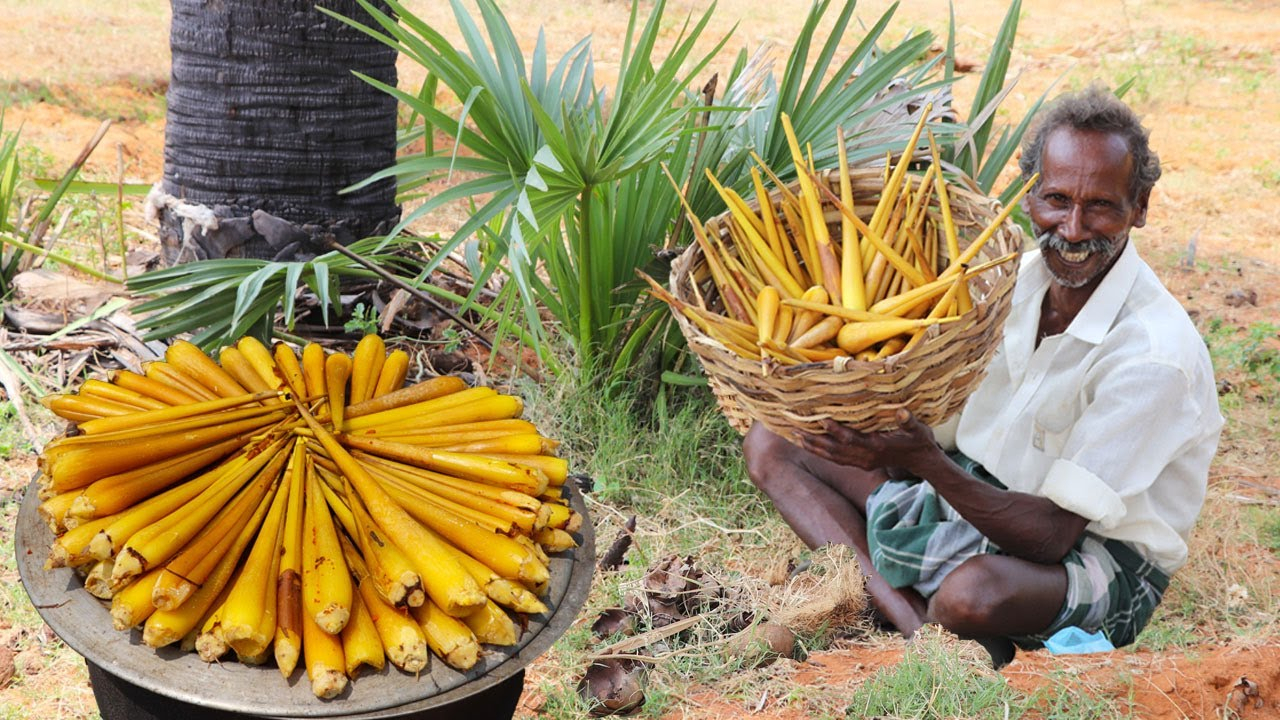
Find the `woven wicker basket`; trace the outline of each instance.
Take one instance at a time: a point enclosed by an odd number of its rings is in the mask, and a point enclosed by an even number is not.
[[[830,362],[763,368],[760,361],[742,357],[710,337],[680,313],[673,313],[692,350],[699,357],[720,405],[732,427],[744,434],[756,420],[783,437],[792,437],[795,431],[821,432],[821,422],[828,418],[868,431],[896,428],[895,411],[905,407],[926,424],[937,425],[954,415],[977,386],[1000,341],[1016,275],[1016,262],[1008,262],[988,270],[968,281],[974,308],[958,321],[932,326],[914,349],[871,362],[842,357]],[[682,301],[723,313],[724,309],[699,244],[691,244],[673,263],[670,283],[673,294]],[[996,202],[973,190],[949,184],[948,189],[954,222],[963,247],[965,238],[973,238],[997,216]],[[865,221],[868,217],[884,185],[880,170],[850,170],[856,208]],[[1021,249],[1024,235],[1015,224],[1007,220],[986,244],[977,260],[992,259]],[[707,221],[708,232],[717,233],[731,253],[737,252],[726,225],[727,214]],[[824,198],[825,215],[835,237],[839,237],[840,213]],[[838,189],[836,175],[827,173],[818,180]]]

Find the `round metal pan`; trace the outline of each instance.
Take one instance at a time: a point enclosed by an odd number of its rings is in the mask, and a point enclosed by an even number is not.
[[[337,699],[322,701],[313,695],[302,665],[287,682],[273,664],[250,666],[235,662],[206,664],[195,654],[169,647],[156,650],[143,645],[140,630],[124,632],[113,629],[108,604],[90,595],[72,570],[43,568],[54,535],[38,515],[37,487],[34,478],[21,503],[15,535],[17,563],[23,585],[41,617],[68,646],[106,671],[130,683],[180,701],[242,714],[287,718],[313,717],[392,718],[446,705],[486,689],[510,677],[548,649],[567,630],[586,601],[594,571],[594,534],[581,494],[568,482],[571,506],[584,516],[578,548],[550,557],[551,588],[544,600],[550,609],[547,614],[529,617],[527,628],[515,647],[498,648],[486,645],[477,666],[462,674],[433,656],[427,670],[415,676],[398,670],[388,663],[382,672],[360,674]]]

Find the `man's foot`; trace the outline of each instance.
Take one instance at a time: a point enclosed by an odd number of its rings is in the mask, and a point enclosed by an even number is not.
[[[877,632],[892,633],[897,632],[897,629],[891,621],[874,605],[868,596],[865,613],[870,625],[871,630]]]
[[[869,610],[874,624],[881,629],[898,632],[905,638],[909,638],[925,623],[926,609],[925,601],[912,588],[898,589],[891,588],[878,575],[868,576],[866,586]]]
[[[1016,647],[1012,641],[1003,637],[976,638],[975,641],[990,653],[992,665],[995,670],[1000,670],[1012,662],[1016,654]]]

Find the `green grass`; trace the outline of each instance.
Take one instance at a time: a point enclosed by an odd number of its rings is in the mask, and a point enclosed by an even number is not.
[[[1224,49],[1212,40],[1194,34],[1146,28],[1141,22],[1134,21],[1125,48],[1101,48],[1098,54],[1100,76],[1110,78],[1116,86],[1132,78],[1133,84],[1126,98],[1141,105],[1176,100],[1184,104],[1194,104],[1197,100],[1196,89],[1199,84],[1208,82],[1227,83],[1238,96],[1252,96],[1268,90],[1274,62],[1270,54],[1263,51],[1243,49],[1230,61],[1223,61]],[[1073,84],[1089,83],[1087,74],[1073,80]]]
[[[943,632],[926,628],[909,644],[902,660],[895,665],[879,670],[856,691],[846,710],[846,717],[925,720],[962,717],[977,720],[1027,717],[1048,720],[1131,718],[1131,708],[1127,697],[1108,697],[1102,693],[1082,692],[1078,678],[1066,673],[1050,672],[1042,685],[1029,694],[1012,687],[1001,674],[990,669],[983,653],[971,654],[964,641],[959,641]]]
[[[1177,97],[1185,104],[1192,99],[1193,90],[1198,82],[1217,76],[1222,69],[1205,59],[1217,56],[1215,44],[1195,35],[1156,30],[1130,34],[1128,52],[1113,52],[1100,55],[1100,76],[1111,78],[1116,86],[1132,78],[1134,82],[1126,99],[1141,104]]]
[[[35,463],[25,461],[62,428],[62,421],[37,402],[31,394],[31,387],[23,385],[23,409],[37,437],[32,437],[19,419],[17,409],[11,400],[0,401],[0,493],[9,488],[18,488],[27,485],[34,471]],[[36,374],[34,370],[27,368],[31,374]],[[48,383],[50,378],[41,378]],[[58,392],[56,387],[49,392]]]
[[[64,713],[84,702],[73,695],[87,693],[87,682],[82,686],[59,685],[54,688],[46,687],[45,673],[52,672],[57,677],[71,677],[64,668],[69,665],[77,666],[78,675],[87,678],[81,657],[56,638],[47,642],[41,637],[43,621],[31,603],[20,581],[16,566],[13,530],[19,508],[19,495],[6,495],[0,503],[0,621],[4,627],[24,631],[15,644],[10,646],[15,653],[37,648],[41,653],[42,671],[28,678],[20,669],[10,684],[0,691],[0,720],[32,720],[49,717],[48,710],[56,706]],[[74,717],[98,718],[97,712],[86,715],[78,714]],[[59,718],[72,716],[59,714]]]
[[[1280,347],[1275,341],[1280,335],[1280,325],[1267,322],[1255,322],[1246,327],[1232,325],[1220,318],[1211,318],[1202,330],[1218,379],[1225,379],[1238,387],[1237,392],[1250,394],[1248,400],[1273,405],[1280,396]]]
[[[24,143],[19,145],[18,156],[20,165],[24,170],[24,174],[29,177],[51,177],[57,171],[54,167],[55,159],[50,153],[43,149],[34,145]]]
[[[1175,576],[1150,625],[1138,638],[1135,648],[1155,650],[1187,648],[1207,642],[1227,642],[1236,638],[1274,637],[1277,627],[1276,618],[1280,612],[1280,579],[1276,573],[1276,551],[1269,543],[1280,542],[1280,523],[1273,520],[1275,506],[1250,506],[1239,503],[1240,488],[1230,481],[1211,484],[1204,510],[1193,531],[1188,562]]]
[[[54,247],[71,258],[91,266],[105,273],[118,276],[120,272],[119,263],[121,252],[121,233],[130,231],[121,227],[119,220],[124,213],[133,213],[138,202],[127,197],[120,203],[114,193],[78,192],[65,195],[60,204],[60,212],[66,214],[66,222],[62,227]],[[50,259],[46,265],[51,268],[59,267],[56,260]]]
[[[546,716],[554,718],[586,717],[589,707],[577,691],[577,680],[586,667],[585,657],[592,651],[593,640],[589,624],[579,623],[568,630],[540,660],[538,664],[554,669],[543,675],[536,684],[526,683],[526,692],[533,689],[545,698],[544,712]]]
[[[1000,676],[983,670],[975,664],[957,662],[951,651],[933,643],[917,641],[911,645],[901,662],[878,672],[859,690],[849,705],[846,717],[855,718],[876,717],[926,719],[962,716],[972,718],[1003,718],[1010,707],[1019,703],[1019,697]]]
[[[959,717],[992,720],[1027,716],[1042,718],[1084,718],[1125,717],[1124,712],[1108,699],[1081,696],[1071,684],[1052,683],[1029,695],[1010,686],[1004,677],[989,668],[981,657],[966,652],[961,641],[926,628],[909,644],[902,660],[895,665],[879,670],[856,691],[846,710],[847,718],[881,717],[922,720]]]
[[[72,169],[77,173],[83,166],[83,159],[71,169],[54,167],[52,158],[45,152],[23,143],[17,131],[6,133],[0,125],[3,146],[0,150],[4,179],[0,194],[0,228],[4,235],[3,261],[0,270],[0,295],[7,297],[12,290],[12,279],[30,263],[51,269],[62,266],[72,273],[84,273],[103,281],[119,281],[107,260],[114,254],[121,264],[125,243],[124,212],[132,208],[132,201],[122,201],[113,193],[86,192],[73,179]],[[40,258],[31,257],[38,251]]]
[[[1048,675],[1046,683],[1027,698],[1022,706],[1022,712],[1012,713],[1008,717],[1032,717],[1038,720],[1108,720],[1135,717],[1131,697],[1110,697],[1081,688],[1078,679],[1068,673],[1054,672]],[[1132,679],[1125,670],[1119,671],[1132,691]]]
[[[11,400],[0,401],[0,460],[7,461],[16,454],[25,454],[35,450],[32,439],[26,436],[19,421],[17,409]]]
[[[18,573],[15,558],[13,528],[15,524],[19,502],[17,496],[12,496],[0,503],[0,511],[4,519],[4,529],[0,533],[0,577],[4,578],[3,587],[0,591],[0,617],[11,623],[13,627],[40,627],[42,620],[32,605],[22,585],[18,581]],[[25,639],[16,650],[24,649],[30,639]]]
[[[595,499],[644,517],[685,516],[686,524],[679,529],[679,553],[702,545],[712,538],[723,538],[724,529],[761,527],[777,518],[747,478],[740,450],[741,439],[726,423],[708,389],[700,388],[674,393],[656,403],[653,414],[637,411],[643,400],[631,394],[614,397],[600,391],[599,384],[562,379],[546,385],[522,387],[531,418],[548,436],[564,440],[561,452],[576,471],[593,477]],[[735,536],[744,544],[758,546],[771,539],[763,532],[744,531]]]
[[[1265,160],[1254,165],[1252,169],[1264,188],[1273,190],[1280,187],[1280,165],[1270,160]]]
[[[102,192],[76,190],[61,196],[55,215],[54,227],[59,229],[54,247],[66,253],[69,257],[112,274],[119,274],[118,264],[112,271],[103,266],[103,250],[112,262],[118,263],[121,245],[121,234],[129,231],[121,226],[122,218],[140,214],[140,200],[126,193],[122,203],[114,191]],[[18,149],[18,156],[23,178],[34,181],[59,177],[68,168],[57,166],[55,158],[43,149],[27,143],[20,143]],[[23,187],[22,198],[34,194],[38,200],[47,194],[30,185]],[[95,178],[113,185],[119,178]],[[56,260],[50,258],[46,263],[50,268],[58,266]],[[110,152],[107,148],[99,146],[95,154]],[[80,174],[79,180],[95,180]]]
[[[1257,528],[1259,541],[1262,546],[1272,551],[1280,559],[1280,514],[1271,506],[1249,508],[1247,514]]]
[[[1192,646],[1201,641],[1193,628],[1187,624],[1187,617],[1181,614],[1171,614],[1159,611],[1146,628],[1139,634],[1132,647],[1133,650],[1148,650],[1158,652],[1173,650],[1182,650]]]
[[[22,107],[43,103],[63,108],[94,119],[121,122],[149,123],[163,119],[166,108],[165,94],[167,82],[158,78],[126,77],[113,80],[109,86],[123,89],[123,92],[105,92],[99,87],[93,88],[94,92],[65,85],[47,83],[41,80],[0,80],[4,87],[0,100],[0,104]]]

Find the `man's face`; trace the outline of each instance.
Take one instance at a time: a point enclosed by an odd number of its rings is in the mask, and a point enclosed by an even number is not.
[[[1133,162],[1122,136],[1106,132],[1082,131],[1064,127],[1052,131],[1043,146],[1041,176],[1038,189],[1028,196],[1027,207],[1047,267],[1060,285],[1070,288],[1083,287],[1102,279],[1127,241],[1130,229],[1144,225],[1148,197],[1131,198],[1129,184]]]

